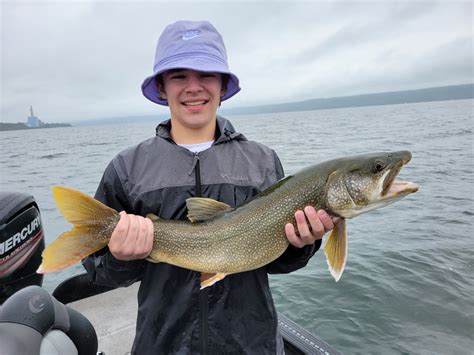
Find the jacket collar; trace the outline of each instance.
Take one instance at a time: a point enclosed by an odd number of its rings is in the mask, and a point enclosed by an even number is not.
[[[217,116],[217,127],[218,131],[216,140],[215,140],[214,144],[218,144],[226,141],[233,140],[248,140],[242,133],[236,131],[231,122],[227,119],[221,116]],[[156,136],[172,141],[170,133],[171,127],[171,119],[161,122],[156,128]]]

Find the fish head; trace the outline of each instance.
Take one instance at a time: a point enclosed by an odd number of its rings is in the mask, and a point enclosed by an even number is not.
[[[326,204],[331,211],[344,218],[352,218],[368,211],[388,205],[418,190],[418,186],[414,183],[396,179],[402,167],[411,160],[411,154],[408,150],[388,153],[374,153],[343,158],[337,161],[328,177],[326,195]]]

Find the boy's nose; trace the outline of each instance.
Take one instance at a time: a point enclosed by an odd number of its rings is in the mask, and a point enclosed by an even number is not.
[[[189,92],[201,91],[202,89],[202,84],[199,76],[195,75],[190,75],[187,81],[186,90]]]

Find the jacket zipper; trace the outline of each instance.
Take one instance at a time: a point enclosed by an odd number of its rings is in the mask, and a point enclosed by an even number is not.
[[[194,156],[195,181],[196,188],[195,189],[195,197],[202,197],[201,182],[200,165],[200,161],[198,153],[195,153]]]
[[[208,322],[208,288],[199,291],[200,317],[200,340],[201,354],[203,355],[207,354]],[[195,177],[195,197],[202,197],[201,177],[200,168],[200,161],[198,153],[195,153],[194,157]]]

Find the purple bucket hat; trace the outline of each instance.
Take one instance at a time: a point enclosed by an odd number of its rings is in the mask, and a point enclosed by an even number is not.
[[[160,97],[155,78],[159,74],[171,69],[176,69],[180,68],[206,72],[216,72],[230,75],[225,94],[222,98],[223,101],[231,97],[240,91],[239,82],[238,78],[230,70],[227,61],[227,56],[225,46],[222,37],[212,24],[206,21],[178,21],[167,26],[159,38],[156,50],[153,74],[145,79],[142,85],[142,91],[145,97],[158,104],[168,106],[168,101]]]

